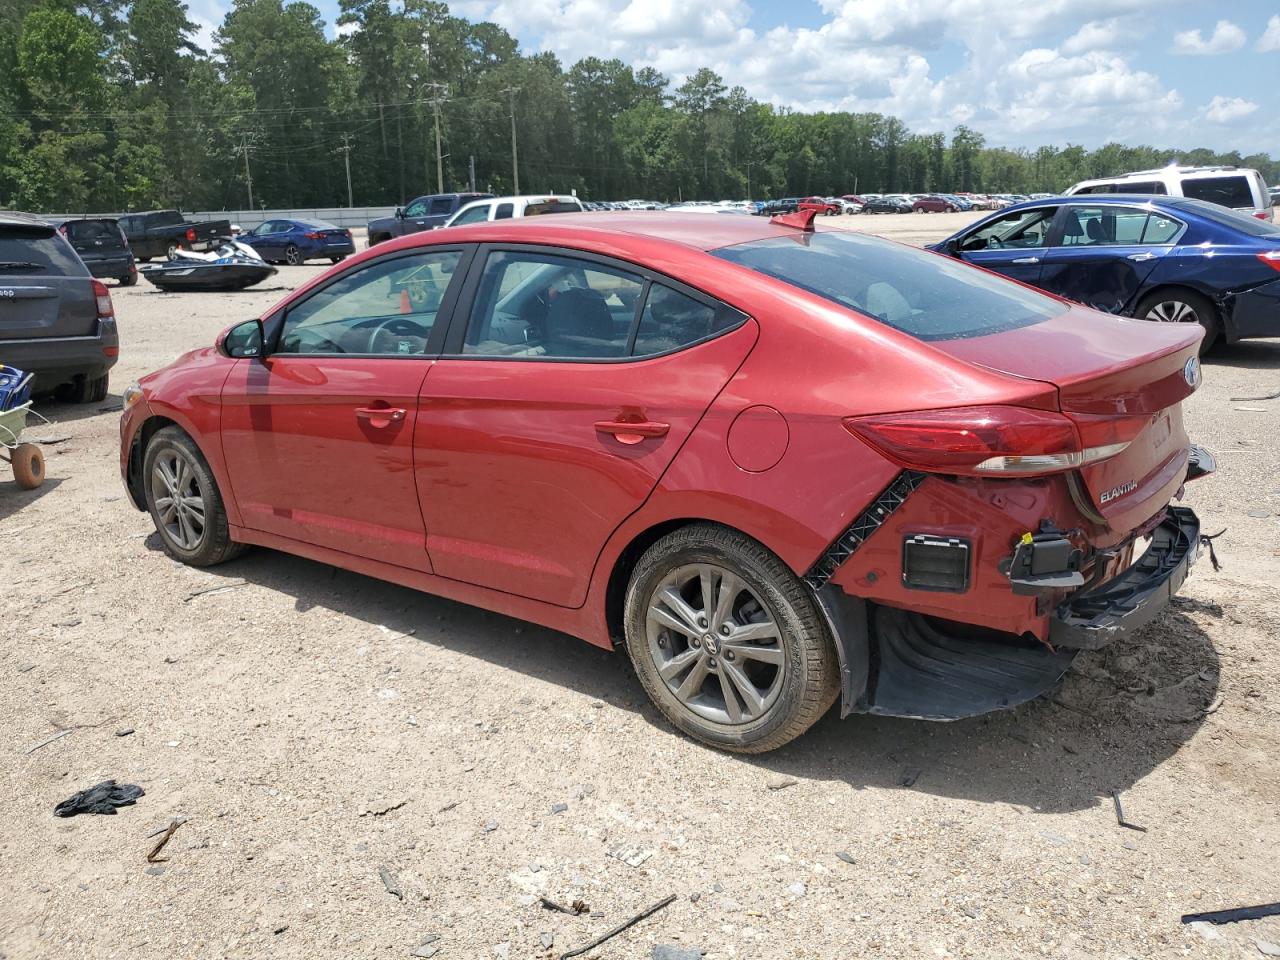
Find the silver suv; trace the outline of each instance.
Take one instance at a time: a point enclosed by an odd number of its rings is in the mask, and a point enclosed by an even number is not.
[[[71,402],[99,402],[107,396],[109,370],[117,361],[120,346],[110,294],[102,281],[93,278],[69,242],[47,222],[24,214],[0,212],[0,362],[35,374],[34,388],[42,392],[56,391]]]

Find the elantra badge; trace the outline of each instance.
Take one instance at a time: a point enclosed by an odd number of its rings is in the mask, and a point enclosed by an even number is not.
[[[1199,385],[1202,377],[1200,361],[1197,357],[1190,357],[1184,366],[1183,372],[1185,381],[1192,389],[1196,389]]]
[[[1099,499],[1101,504],[1105,504],[1121,497],[1133,491],[1137,488],[1137,483],[1133,479],[1102,493]]]

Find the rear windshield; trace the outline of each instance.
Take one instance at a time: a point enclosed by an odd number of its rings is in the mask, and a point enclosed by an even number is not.
[[[49,227],[0,226],[0,283],[6,277],[21,275],[25,272],[58,275],[84,275],[88,272],[73,249]]]
[[[582,209],[578,203],[570,201],[552,201],[539,203],[529,203],[526,207],[524,213],[525,217],[544,214],[581,212]]]
[[[116,222],[100,220],[79,220],[66,222],[63,226],[69,239],[76,242],[110,241],[119,244],[122,240],[119,228]]]
[[[146,215],[145,221],[147,225],[152,227],[182,224],[184,221],[181,214],[177,211],[162,211]]]
[[[1220,177],[1185,179],[1182,183],[1182,192],[1185,197],[1214,203],[1233,208],[1251,208],[1256,205],[1248,178],[1244,174]]]
[[[1179,205],[1184,208],[1193,211],[1198,215],[1221,225],[1228,226],[1250,235],[1262,237],[1280,237],[1280,224],[1228,209],[1216,204],[1199,201],[1190,201]]]
[[[920,340],[947,340],[976,337],[1031,325],[1067,311],[1064,304],[950,258],[850,232],[826,231],[758,240],[711,251],[716,256],[764,274],[874,318]]]

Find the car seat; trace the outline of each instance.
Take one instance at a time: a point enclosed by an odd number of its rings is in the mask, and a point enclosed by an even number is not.
[[[1068,208],[1064,221],[1063,240],[1063,245],[1080,245],[1086,234],[1083,226],[1076,211]]]
[[[626,345],[615,341],[612,329],[612,318],[604,297],[596,291],[581,287],[571,287],[555,296],[549,306],[545,323],[545,343],[547,355],[553,357],[593,357],[621,355]]]

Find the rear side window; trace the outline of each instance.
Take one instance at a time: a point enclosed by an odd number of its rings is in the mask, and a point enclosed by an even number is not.
[[[1183,195],[1187,198],[1201,200],[1233,208],[1250,208],[1256,206],[1248,178],[1244,174],[1219,177],[1187,179],[1182,182]]]
[[[636,335],[632,355],[637,357],[659,355],[709,338],[736,325],[743,318],[737,312],[726,308],[718,309],[661,284],[655,283],[650,286]]]
[[[449,197],[436,197],[431,200],[428,215],[443,215],[451,213],[455,208],[455,198]]]
[[[87,270],[71,246],[50,227],[0,226],[0,283],[7,276],[16,276],[25,273],[78,276],[87,274]]]
[[[1084,246],[1169,244],[1182,227],[1181,223],[1161,214],[1154,214],[1142,209],[1110,205],[1068,206],[1064,214],[1061,245],[1069,247]]]
[[[151,227],[178,225],[184,222],[180,213],[176,211],[164,211],[145,216],[146,224]]]
[[[494,220],[513,218],[513,204],[509,202],[498,204],[494,214]]]
[[[1066,311],[1066,305],[994,275],[938,255],[850,232],[829,231],[768,238],[711,251],[715,256],[766,275],[873,318],[918,339],[929,341],[976,337],[1035,324]]]
[[[542,203],[530,203],[526,206],[524,214],[526,217],[544,214],[560,213],[581,212],[581,208],[577,203],[565,201],[550,201]]]

